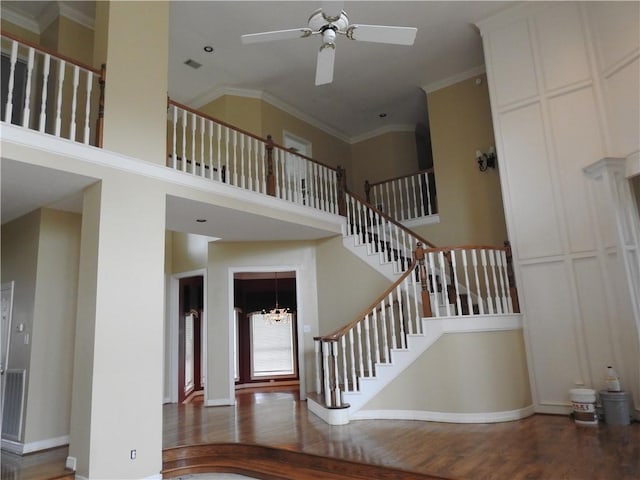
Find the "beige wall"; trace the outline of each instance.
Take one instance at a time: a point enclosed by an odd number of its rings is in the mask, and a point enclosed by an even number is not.
[[[305,369],[304,377],[307,391],[315,388],[314,357],[313,337],[318,335],[318,314],[316,276],[316,257],[314,242],[304,242],[241,242],[233,243],[217,242],[209,243],[208,256],[207,284],[209,305],[208,318],[207,358],[208,369],[207,373],[208,401],[224,402],[234,398],[234,394],[231,390],[230,375],[233,369],[229,362],[230,334],[230,313],[233,305],[230,305],[230,294],[229,273],[230,269],[256,269],[256,271],[275,270],[285,266],[287,270],[297,269],[298,323],[299,331],[307,324],[310,331],[305,333],[303,342],[299,346],[300,351],[304,357]]]
[[[168,2],[154,2],[151,9],[149,2],[110,2],[107,12],[98,8],[95,15],[108,13],[108,35],[106,55],[108,85],[105,91],[104,148],[147,161],[164,165],[166,161],[166,105],[168,86]],[[103,34],[102,30],[96,29],[96,35],[99,41]],[[96,48],[96,60],[105,55]],[[103,25],[104,19],[97,19],[96,24]]]
[[[451,245],[474,244],[501,245],[507,237],[498,170],[479,171],[475,158],[475,150],[487,151],[490,146],[495,146],[486,77],[482,74],[480,85],[476,84],[476,78],[472,78],[431,93],[427,95],[440,220],[438,224],[416,228],[415,231],[436,245]]]
[[[107,173],[99,186],[90,188],[85,196],[79,289],[71,439],[69,454],[78,459],[78,474],[90,478],[144,478],[157,475],[161,468],[163,375],[163,344],[165,225],[165,192],[158,182],[143,177],[115,172]],[[131,449],[137,450],[137,458],[134,463],[128,458]]]
[[[417,152],[416,147],[415,132],[389,132],[351,145],[352,167],[348,179],[351,190],[364,197],[364,183],[366,179],[371,183],[418,172]]]
[[[262,138],[271,135],[275,143],[282,145],[284,131],[311,142],[312,146],[312,158],[331,167],[341,166],[351,168],[351,156],[349,144],[335,137],[260,99],[229,95],[225,95],[200,108],[199,110],[220,120],[227,122]]]
[[[77,214],[42,208],[40,216],[37,274],[33,332],[31,336],[31,356],[24,442],[28,443],[62,437],[69,434],[74,346],[81,216]]]
[[[317,241],[316,245],[318,297],[318,316],[321,335],[327,335],[350,322],[392,284],[392,283],[342,246],[342,236],[326,239]]]
[[[409,410],[454,413],[483,413],[516,410],[532,405],[522,331],[445,334],[420,357],[366,405],[362,410]]]
[[[1,19],[0,23],[2,31],[12,34],[19,38],[33,43],[40,44],[40,35],[21,27],[9,22],[5,19]]]
[[[186,272],[207,267],[208,244],[211,239],[201,235],[191,234],[182,232],[168,231],[167,234],[171,236],[171,240],[167,247],[165,254],[168,258],[171,258],[170,268],[167,272],[172,274]]]
[[[8,368],[15,369],[26,369],[29,376],[30,368],[31,345],[23,343],[25,336],[33,334],[33,326],[34,304],[36,292],[38,252],[40,223],[40,211],[38,210],[10,222],[2,225],[1,264],[2,283],[15,281],[12,323],[15,327],[11,333],[10,348],[10,357],[8,363]],[[25,327],[23,332],[16,332],[16,327],[21,324]],[[29,392],[27,390],[27,402]]]
[[[57,19],[58,27],[58,52],[64,55],[75,59],[84,64],[91,65],[93,60],[93,47],[94,41],[93,34],[93,30],[77,23],[65,17],[62,16]]]

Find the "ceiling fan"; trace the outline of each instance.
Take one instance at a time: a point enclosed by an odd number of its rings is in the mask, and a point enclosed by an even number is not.
[[[331,84],[333,76],[337,35],[343,35],[350,40],[401,45],[412,45],[415,40],[417,29],[412,27],[350,24],[346,13],[341,7],[342,2],[323,2],[323,7],[313,12],[308,20],[308,27],[290,29],[242,35],[242,43],[247,44],[307,37],[315,35],[321,35],[322,41],[317,58],[315,85]]]

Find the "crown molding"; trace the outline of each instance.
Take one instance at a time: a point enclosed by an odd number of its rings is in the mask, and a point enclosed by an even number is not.
[[[38,21],[19,12],[11,8],[11,6],[4,4],[2,11],[2,18],[8,22],[15,25],[25,29],[33,33],[38,35],[41,33]]]
[[[350,137],[344,133],[297,109],[291,105],[276,97],[264,91],[223,86],[215,88],[193,98],[185,103],[190,108],[198,109],[226,95],[257,99],[261,100],[332,136],[350,145],[351,145],[388,133],[397,132],[415,132],[415,125],[389,125],[358,135],[354,137]]]
[[[95,27],[95,19],[89,16],[73,7],[73,2],[66,1],[64,2],[58,2],[59,6],[59,14],[93,31]]]
[[[415,133],[416,127],[415,125],[405,124],[406,125],[399,124],[395,125],[390,125],[384,126],[357,136],[350,139],[349,143],[353,145],[369,139],[373,138],[389,133],[405,132]]]
[[[429,84],[421,87],[428,94],[433,92],[447,87],[473,77],[479,75],[486,73],[485,65],[481,65],[471,69],[435,82]]]
[[[192,108],[197,109],[225,95],[238,96],[246,98],[253,98],[262,100],[277,108],[322,131],[347,143],[351,143],[351,139],[342,132],[299,110],[293,106],[270,94],[260,90],[244,89],[224,86],[215,88],[196,97],[185,104]]]
[[[8,5],[3,5],[2,14],[3,19],[11,23],[27,30],[35,34],[39,35],[49,27],[59,16],[63,16],[89,29],[93,30],[95,25],[94,19],[73,7],[73,2],[50,2],[44,8],[35,18],[27,15],[14,9]]]
[[[57,2],[49,2],[42,11],[38,14],[37,19],[39,26],[40,33],[44,32],[60,15],[60,9]]]

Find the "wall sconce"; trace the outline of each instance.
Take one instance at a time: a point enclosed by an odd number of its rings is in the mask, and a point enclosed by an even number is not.
[[[480,172],[483,172],[490,168],[496,169],[497,165],[497,157],[494,148],[490,147],[487,153],[483,153],[477,149],[476,154],[476,160],[478,164]]]

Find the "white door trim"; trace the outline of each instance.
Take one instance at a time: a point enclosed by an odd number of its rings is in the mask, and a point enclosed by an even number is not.
[[[244,272],[277,272],[294,271],[296,280],[296,318],[297,354],[300,400],[306,400],[306,394],[305,367],[304,358],[304,323],[302,319],[305,319],[304,306],[302,300],[300,281],[300,267],[296,266],[278,265],[268,266],[260,265],[262,266],[245,267],[229,267],[228,271],[229,297],[228,303],[229,307],[228,317],[229,327],[229,370],[228,374],[229,380],[229,392],[235,392],[235,386],[234,371],[235,359],[233,354],[234,348],[233,324],[235,320],[234,311],[234,274]]]
[[[197,276],[203,276],[203,310],[201,322],[202,336],[205,340],[207,337],[207,314],[208,310],[207,291],[207,272],[205,268],[184,272],[171,275],[169,290],[169,354],[170,358],[169,367],[170,403],[178,403],[178,350],[179,328],[179,279]],[[207,350],[202,348],[201,355],[201,371],[203,378],[207,379]],[[208,397],[208,382],[205,381],[204,388],[204,395],[205,401]]]

